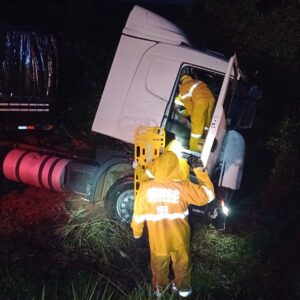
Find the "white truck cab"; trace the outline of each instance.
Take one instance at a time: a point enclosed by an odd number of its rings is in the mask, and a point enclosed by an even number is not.
[[[129,16],[123,31],[96,115],[91,130],[134,144],[134,133],[136,128],[140,126],[158,126],[174,134],[176,138],[187,149],[191,129],[179,122],[173,109],[175,97],[178,93],[179,80],[182,74],[190,72],[198,79],[207,83],[217,99],[211,124],[200,155],[203,162],[211,176],[218,173],[217,185],[234,190],[239,189],[243,169],[245,149],[245,143],[243,137],[236,130],[232,130],[234,121],[236,128],[241,121],[232,120],[237,105],[233,101],[237,83],[241,76],[239,70],[236,55],[232,56],[228,61],[221,55],[211,51],[200,51],[193,48],[185,34],[176,26],[165,19],[139,6],[135,6]],[[249,111],[252,115],[255,110],[254,103]],[[243,128],[249,125],[243,123]]]

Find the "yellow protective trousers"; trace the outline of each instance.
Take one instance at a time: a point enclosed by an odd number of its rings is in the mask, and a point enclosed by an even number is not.
[[[194,151],[198,151],[198,147],[199,139],[204,137],[204,131],[208,129],[210,125],[212,117],[212,112],[214,107],[215,101],[213,96],[208,94],[205,98],[200,92],[199,94],[196,88],[193,97],[193,106],[191,114],[191,129],[190,146],[190,150]]]
[[[198,146],[200,138],[201,137],[192,137],[191,135],[189,143],[189,149],[192,151],[199,152]]]
[[[157,255],[151,251],[151,261],[152,279],[151,283],[154,290],[162,290],[167,287],[170,282],[169,276],[170,260],[172,263],[172,267],[174,274],[174,278],[173,282],[175,283],[177,289],[182,290],[191,288],[191,270],[190,253],[189,248],[184,248],[179,250],[170,252],[170,255],[162,256]]]

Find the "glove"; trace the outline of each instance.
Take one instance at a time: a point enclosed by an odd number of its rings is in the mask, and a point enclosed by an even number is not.
[[[175,97],[175,104],[179,106],[184,106],[182,102],[182,99],[179,95]]]
[[[215,208],[208,210],[208,214],[207,212],[209,218],[213,219],[217,218],[218,214],[218,209],[216,208]]]
[[[200,157],[198,157],[194,155],[190,155],[188,158],[187,162],[192,170],[196,168],[203,168],[203,163]]]
[[[135,169],[139,166],[139,164],[137,160],[134,160],[132,164],[132,168]]]
[[[212,219],[213,219],[217,218],[220,210],[220,205],[219,201],[215,199],[216,200],[211,201],[208,205],[207,203],[207,208],[206,212],[208,217]]]

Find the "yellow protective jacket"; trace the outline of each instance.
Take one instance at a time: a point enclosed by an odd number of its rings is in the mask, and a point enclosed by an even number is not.
[[[139,239],[143,232],[144,223],[146,220],[148,229],[150,249],[157,256],[170,255],[170,252],[179,250],[188,247],[190,240],[190,229],[187,218],[188,214],[188,205],[191,204],[202,206],[213,200],[215,198],[213,185],[208,175],[200,169],[194,169],[195,173],[200,183],[196,185],[188,180],[179,180],[182,176],[182,172],[179,161],[176,155],[172,152],[167,151],[160,156],[156,161],[155,174],[155,179],[144,182],[140,187],[135,200],[133,217],[131,225],[134,237]]]
[[[190,79],[182,83],[179,89],[181,101],[184,105],[186,110],[187,115],[191,117],[191,136],[200,138],[203,136],[204,128],[209,128],[212,119],[212,115],[215,104],[215,98],[212,92],[204,82],[197,80]]]

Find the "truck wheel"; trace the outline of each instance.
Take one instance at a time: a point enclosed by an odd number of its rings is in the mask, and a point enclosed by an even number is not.
[[[129,224],[132,218],[134,205],[134,179],[131,177],[123,177],[115,182],[110,188],[107,193],[105,199],[105,204],[104,202],[106,212],[113,218],[118,220],[124,223]]]

